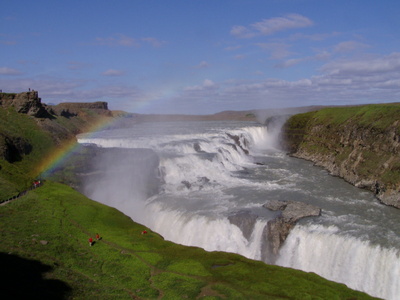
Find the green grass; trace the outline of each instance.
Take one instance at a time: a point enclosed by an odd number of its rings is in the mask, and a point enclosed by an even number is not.
[[[28,298],[36,293],[40,296],[55,295],[76,299],[279,299],[371,299],[367,294],[350,290],[346,286],[328,281],[314,274],[268,265],[258,261],[253,261],[232,253],[208,252],[199,248],[182,246],[164,240],[156,233],[135,222],[117,210],[93,201],[66,186],[48,181],[45,185],[30,192],[25,196],[0,207],[1,222],[0,235],[0,259],[22,260],[21,269],[29,283],[34,278],[41,278],[34,285],[48,287],[38,291],[33,287],[20,290],[21,285],[18,275],[8,284],[6,292],[14,291]],[[103,237],[90,248],[88,241],[89,236],[94,237],[97,232]],[[8,268],[2,268],[1,272],[12,275],[16,272],[13,265]],[[31,264],[40,266],[25,271],[25,266]],[[5,296],[5,291],[0,290],[0,295]],[[149,233],[140,234],[145,228]],[[47,241],[47,245],[40,242]]]
[[[33,166],[41,161],[45,155],[54,149],[54,145],[51,137],[39,128],[34,119],[23,114],[19,114],[12,109],[5,110],[0,108],[0,144],[5,142],[5,137],[9,138],[21,138],[32,146],[32,151],[22,156],[20,160],[12,163],[0,158],[0,189],[1,193],[0,200],[6,199],[15,195],[29,187],[36,175],[33,171]]]
[[[400,104],[396,103],[391,104],[377,104],[348,107],[337,107],[321,109],[314,116],[314,123],[327,124],[335,126],[341,125],[346,123],[355,124],[380,131],[382,131],[390,126],[399,118],[400,112]],[[400,128],[400,124],[396,124],[398,131]]]
[[[16,200],[0,206],[0,262],[3,281],[0,281],[0,297],[8,299],[239,299],[372,299],[366,294],[350,290],[346,286],[328,281],[314,274],[268,265],[258,261],[253,261],[232,253],[208,252],[196,247],[186,247],[163,240],[158,234],[133,221],[119,211],[88,199],[71,188],[48,180],[45,185]],[[68,119],[61,116],[51,120],[39,120],[11,110],[0,109],[0,136],[19,137],[32,144],[32,151],[13,164],[0,159],[0,190],[2,198],[12,196],[31,185],[31,181],[36,175],[34,170],[44,157],[55,149],[55,144],[103,118],[88,111],[80,117]],[[103,237],[90,248],[87,239],[97,233]],[[65,174],[56,179],[68,182],[74,170],[67,168]],[[314,114],[308,114],[300,120],[299,126],[305,127]],[[47,126],[47,131],[38,127],[37,121]],[[145,229],[149,232],[144,235],[140,233]]]

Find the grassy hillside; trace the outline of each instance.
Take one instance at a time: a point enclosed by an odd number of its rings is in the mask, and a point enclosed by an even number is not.
[[[297,135],[296,150],[304,140],[305,134],[310,135],[312,129],[322,125],[327,132],[336,132],[355,129],[365,129],[375,133],[383,133],[390,129],[394,130],[396,135],[400,135],[400,103],[394,103],[392,104],[381,104],[347,107],[337,107],[325,108],[318,111],[309,112],[292,116],[287,122],[285,126],[287,131],[284,133]],[[332,134],[324,137],[330,140]]]
[[[37,178],[42,171],[40,167],[44,161],[56,153],[58,149],[62,149],[76,140],[75,135],[85,131],[95,125],[105,123],[113,119],[109,110],[99,110],[81,109],[75,113],[77,115],[67,117],[55,114],[48,118],[35,118],[26,114],[18,113],[12,108],[5,109],[0,107],[0,202],[14,196],[30,187],[33,180]]]
[[[40,129],[35,119],[23,114],[18,113],[12,109],[0,109],[0,148],[5,152],[9,151],[12,158],[12,162],[0,157],[0,201],[13,196],[31,186],[33,180],[37,175],[32,167],[39,163],[48,153],[54,150],[54,143],[49,133]],[[14,148],[14,144],[20,144],[22,149],[18,151]]]
[[[48,181],[44,185],[13,201],[0,205],[0,270],[2,279],[0,283],[0,297],[6,299],[280,299],[371,299],[366,294],[353,291],[341,284],[330,282],[314,274],[267,265],[261,262],[249,260],[234,254],[215,252],[210,253],[198,248],[181,246],[164,240],[157,234],[134,222],[126,216],[114,209],[90,200],[66,185]],[[51,118],[39,119],[20,114],[11,109],[0,109],[0,194],[2,200],[31,186],[39,171],[37,167],[44,158],[55,152],[76,133],[109,116],[85,109],[67,116],[55,115]],[[103,237],[92,246],[88,246],[88,238],[98,233]],[[140,234],[145,229],[149,232],[145,235]]]
[[[25,298],[122,299],[285,299],[371,299],[367,295],[350,290],[346,286],[328,281],[316,275],[295,270],[266,265],[261,262],[249,260],[235,254],[216,252],[207,252],[199,248],[181,246],[164,240],[157,234],[134,222],[129,218],[116,210],[88,199],[67,186],[47,181],[43,186],[31,191],[25,196],[0,207],[2,225],[0,231],[0,257],[2,277],[7,279],[1,282],[0,295],[15,298]],[[88,237],[94,237],[97,232],[103,238],[90,247],[88,243]],[[148,234],[140,234],[144,230],[148,230]]]

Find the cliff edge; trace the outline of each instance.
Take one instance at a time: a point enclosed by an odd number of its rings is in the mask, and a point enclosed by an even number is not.
[[[281,130],[281,146],[292,156],[312,161],[317,165],[326,168],[332,175],[341,177],[355,186],[370,190],[385,204],[400,208],[400,102],[390,104],[382,104],[347,107],[326,108],[318,111],[295,115],[288,119]]]
[[[7,199],[30,187],[32,180],[36,178],[41,171],[41,163],[49,156],[59,148],[76,140],[76,134],[84,132],[96,124],[105,124],[115,120],[113,112],[109,110],[106,102],[81,103],[63,103],[56,105],[47,105],[41,102],[37,90],[19,93],[0,93],[0,187],[1,193],[0,200]]]

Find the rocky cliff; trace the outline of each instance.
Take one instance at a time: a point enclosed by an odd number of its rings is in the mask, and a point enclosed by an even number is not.
[[[311,205],[295,201],[286,201],[270,200],[261,207],[275,213],[263,228],[262,235],[261,258],[266,263],[274,264],[279,254],[279,250],[284,243],[287,237],[296,224],[299,219],[310,217],[316,217],[320,215],[322,209]],[[260,216],[255,211],[243,210],[234,213],[228,217],[230,222],[240,228],[245,238],[250,241],[256,223]]]
[[[32,116],[40,118],[41,117],[47,117],[49,116],[48,112],[45,107],[41,102],[41,98],[38,97],[38,91],[28,91],[30,92],[14,93],[0,93],[0,106],[6,109],[11,107],[15,109],[19,113],[23,113]]]
[[[114,120],[113,113],[109,111],[106,102],[82,103],[65,103],[57,105],[47,105],[41,102],[37,91],[31,91],[20,93],[0,93],[0,187],[1,193],[0,200],[15,195],[30,186],[31,180],[37,176],[43,157],[48,155],[58,147],[71,142],[75,139],[76,134],[84,132],[96,124],[103,124]]]
[[[292,116],[284,125],[281,132],[282,147],[292,155],[296,157],[312,161],[317,165],[324,167],[333,175],[341,177],[355,186],[367,189],[373,192],[383,203],[400,208],[400,104],[395,104],[370,105],[351,107],[326,108],[318,111]]]
[[[96,113],[108,116],[112,115],[111,111],[108,110],[108,102],[98,102],[86,103],[72,102],[70,103],[59,103],[61,104],[51,106],[52,112],[58,115],[63,116],[68,118],[73,116],[84,115],[87,113],[87,110],[95,111]]]

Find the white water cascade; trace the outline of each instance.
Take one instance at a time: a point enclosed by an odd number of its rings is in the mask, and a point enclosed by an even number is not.
[[[360,240],[350,236],[344,236],[338,235],[338,228],[334,227],[325,227],[318,225],[312,226],[296,226],[289,236],[280,252],[280,257],[277,262],[278,265],[299,269],[309,272],[314,272],[330,280],[343,283],[357,290],[365,291],[371,295],[388,299],[399,299],[400,291],[400,267],[399,250],[384,248],[379,245],[373,245],[369,242]]]
[[[264,126],[252,123],[216,122],[195,122],[182,124],[176,123],[138,124],[136,128],[105,131],[91,137],[79,136],[79,142],[93,144],[107,148],[120,148],[151,149],[159,156],[159,171],[162,176],[162,184],[158,193],[146,199],[138,190],[138,184],[143,185],[139,177],[144,171],[139,163],[132,162],[132,166],[127,167],[123,157],[114,157],[106,162],[115,166],[120,161],[124,165],[122,177],[128,178],[132,184],[117,182],[114,174],[106,179],[111,185],[91,183],[89,197],[105,204],[116,207],[136,221],[145,225],[162,235],[165,239],[185,245],[201,247],[209,251],[224,251],[237,253],[252,259],[261,260],[263,256],[263,229],[274,214],[261,206],[268,200],[296,200],[321,207],[322,213],[320,217],[301,220],[292,231],[280,251],[276,264],[319,274],[327,279],[343,283],[354,289],[364,291],[371,295],[391,300],[400,299],[400,239],[399,210],[379,204],[371,194],[356,188],[305,161],[289,157],[273,148],[273,139]],[[240,211],[245,211],[258,217],[251,228],[240,228],[229,221],[229,217]],[[119,195],[116,202],[110,195]]]

